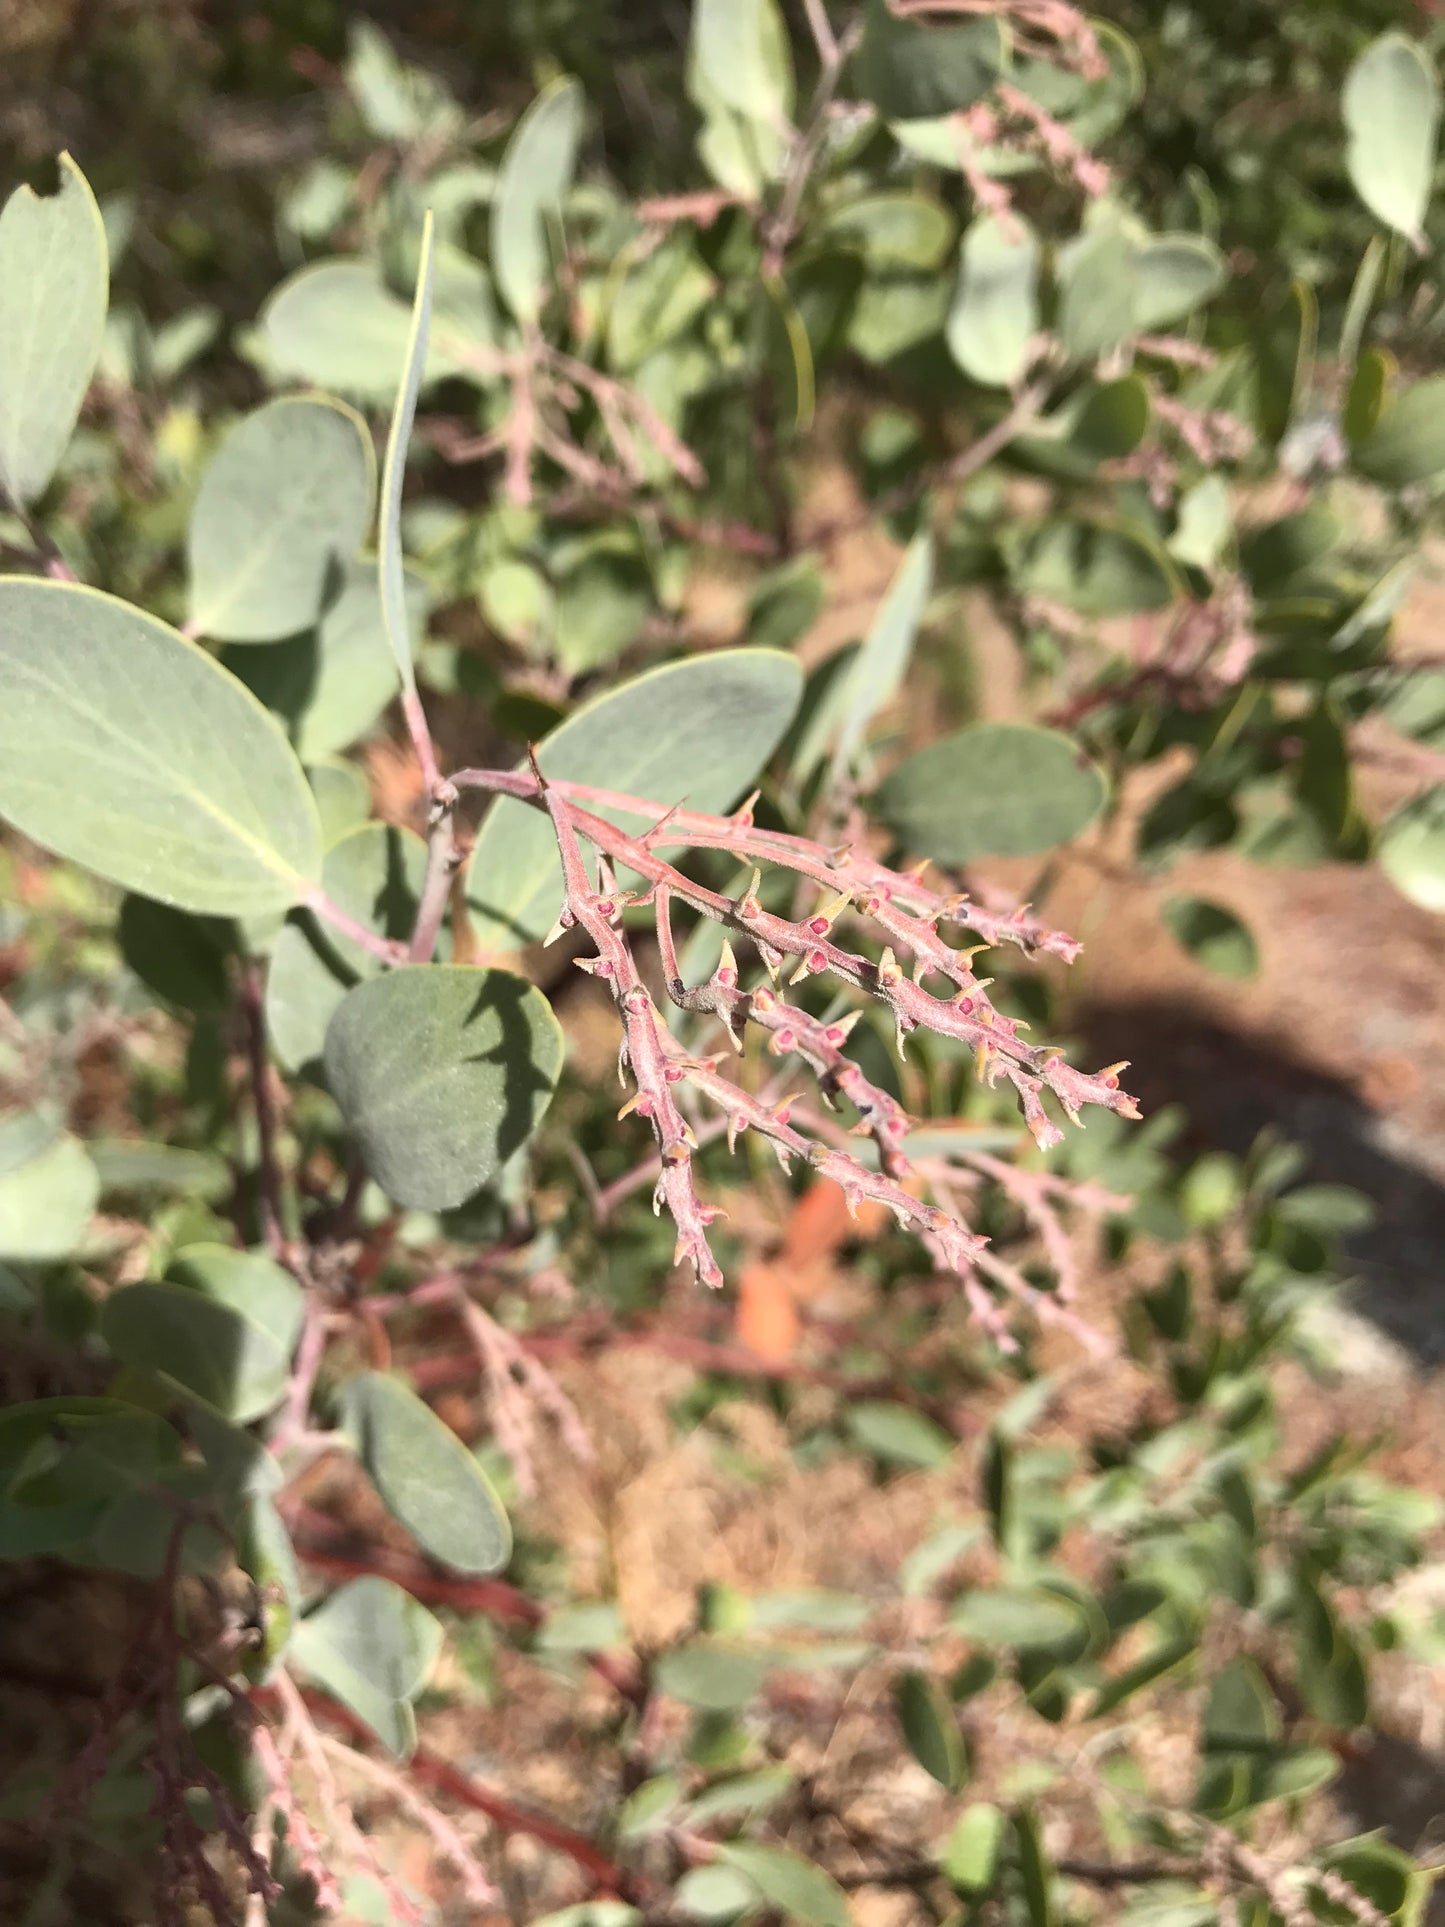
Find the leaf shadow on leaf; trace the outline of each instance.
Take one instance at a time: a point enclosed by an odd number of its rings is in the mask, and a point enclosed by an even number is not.
[[[480,985],[464,1023],[467,1028],[493,1013],[500,1025],[500,1035],[493,1049],[475,1052],[461,1060],[470,1063],[500,1063],[504,1072],[502,1120],[498,1132],[498,1158],[503,1163],[522,1146],[533,1130],[536,1096],[549,1095],[553,1087],[537,1069],[531,1057],[531,1030],[522,1005],[532,986],[524,979],[503,971],[491,971]]]

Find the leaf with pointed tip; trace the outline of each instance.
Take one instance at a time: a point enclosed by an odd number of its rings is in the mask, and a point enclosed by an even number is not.
[[[335,595],[339,575],[355,557],[370,517],[374,490],[374,463],[365,423],[340,402],[310,398],[282,398],[258,409],[231,430],[202,476],[187,531],[191,629],[214,640],[256,644],[280,641],[313,627]]]
[[[109,264],[104,222],[86,178],[67,152],[59,156],[60,191],[43,199],[22,184],[0,209],[0,492],[25,507],[43,492],[69,442],[101,350],[108,302]]]
[[[506,1565],[511,1552],[511,1531],[505,1510],[475,1457],[441,1419],[398,1378],[373,1370],[346,1380],[338,1399],[340,1421],[384,1502],[428,1554],[458,1571],[476,1574],[494,1573]]]
[[[98,590],[33,578],[0,578],[0,812],[35,841],[114,882],[179,908],[204,914],[241,915],[283,910],[301,898],[320,874],[320,832],[315,803],[300,766],[274,720],[239,682],[201,649],[158,620]]]
[[[546,219],[557,212],[572,180],[582,128],[583,94],[577,81],[562,77],[543,90],[524,113],[505,150],[491,212],[491,259],[496,280],[514,317],[525,325],[537,320],[549,272]]]
[[[424,219],[414,302],[401,382],[391,420],[383,469],[378,544],[378,578],[386,634],[406,689],[416,689],[401,537],[401,501],[405,464],[427,357],[433,293],[433,218],[429,209]]]
[[[414,1702],[441,1651],[443,1627],[432,1613],[389,1580],[370,1575],[344,1584],[293,1629],[289,1659],[356,1714],[396,1756],[406,1758],[416,1745]]]
[[[950,1793],[957,1792],[967,1768],[963,1739],[954,1710],[934,1679],[919,1670],[910,1670],[901,1676],[895,1689],[895,1709],[910,1752],[932,1777]]]
[[[1432,61],[1417,43],[1398,32],[1387,32],[1372,42],[1352,65],[1342,90],[1341,109],[1348,137],[1346,164],[1352,184],[1368,209],[1397,232],[1415,241],[1419,238],[1428,203],[1435,162],[1440,113],[1440,87]]]
[[[601,786],[656,802],[664,809],[685,800],[690,808],[716,812],[734,803],[763,767],[785,733],[801,694],[802,672],[795,658],[772,650],[738,648],[671,664],[635,678],[579,710],[541,743],[538,762],[548,777]],[[543,936],[556,917],[564,891],[552,827],[546,815],[508,797],[494,802],[478,834],[469,875],[468,898],[476,908],[474,938],[482,948],[510,949]],[[603,809],[597,812],[637,832],[649,826],[646,818]]]
[[[549,1103],[563,1061],[562,1033],[545,999],[531,985],[508,972],[457,965],[407,966],[353,988],[340,1004],[327,1030],[323,1060],[329,1085],[377,1183],[398,1203],[429,1211],[456,1207],[487,1182],[530,1135]]]

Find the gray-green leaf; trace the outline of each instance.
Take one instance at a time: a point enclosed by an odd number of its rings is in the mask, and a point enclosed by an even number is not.
[[[323,1056],[328,1082],[377,1182],[397,1203],[437,1211],[459,1205],[489,1179],[528,1137],[547,1107],[562,1065],[561,1030],[542,995],[516,975],[454,964],[403,968],[352,989],[331,1018]]]
[[[1035,233],[1021,217],[1014,214],[1007,225],[988,215],[975,220],[963,238],[958,281],[946,327],[947,344],[956,362],[973,381],[992,386],[1011,387],[1023,371],[1039,322],[1037,286],[1039,251]]]
[[[81,1143],[70,1135],[51,1137],[47,1134],[37,1142],[34,1153],[0,1169],[0,1257],[40,1262],[71,1256],[82,1243],[100,1192],[100,1177]]]
[[[284,397],[257,410],[232,429],[202,476],[188,527],[189,609],[192,630],[217,641],[275,643],[312,627],[335,594],[339,574],[355,556],[371,514],[375,468],[366,426],[351,409],[336,401]]]
[[[1346,165],[1353,185],[1368,209],[1389,226],[1414,241],[1419,239],[1428,202],[1435,161],[1440,111],[1440,91],[1435,69],[1423,48],[1402,33],[1381,34],[1354,62],[1344,84],[1341,105],[1347,136]]]
[[[109,266],[104,222],[87,181],[68,153],[59,158],[60,190],[42,199],[24,184],[11,195],[0,214],[0,490],[24,507],[45,489],[70,439],[101,350],[108,300]]]
[[[833,781],[837,782],[853,763],[869,724],[896,695],[904,683],[917,632],[931,593],[933,566],[933,541],[927,532],[912,539],[864,642],[845,675],[839,693],[840,720],[832,764]]]
[[[760,771],[786,731],[801,694],[802,671],[794,658],[771,650],[738,649],[668,665],[638,677],[581,709],[542,742],[538,762],[549,777],[606,787],[669,807],[684,800],[699,811],[718,811],[731,805]],[[554,836],[546,815],[505,797],[494,804],[481,826],[470,871],[469,898],[476,907],[475,937],[481,946],[498,949],[514,947],[544,935],[561,907],[563,889]],[[597,812],[632,829],[646,828],[646,818],[604,810]]]
[[[320,868],[320,831],[315,804],[302,770],[274,720],[228,671],[168,626],[119,600],[86,588],[32,578],[0,578],[0,681],[7,693],[0,710],[0,813],[38,842],[119,884],[188,911],[229,915],[285,910],[315,884]]]
[[[963,863],[984,855],[1030,855],[1042,853],[1082,833],[1102,810],[1107,792],[1101,771],[1065,736],[1052,730],[1012,724],[974,724],[906,759],[888,778],[877,797],[879,813],[907,848],[946,864]]]
[[[390,425],[383,471],[378,539],[378,578],[386,633],[406,689],[414,693],[415,683],[401,536],[401,500],[405,463],[427,358],[432,306],[433,272],[433,219],[429,209],[424,219],[415,295],[402,377]]]
[[[475,1458],[444,1422],[399,1379],[380,1372],[365,1372],[345,1382],[339,1398],[340,1417],[365,1468],[388,1507],[428,1554],[463,1573],[493,1573],[506,1565],[511,1549],[511,1531],[504,1508]]]
[[[572,180],[582,128],[583,96],[578,82],[564,77],[545,88],[521,118],[505,150],[491,213],[491,255],[495,278],[514,317],[525,325],[537,319],[549,273],[546,219],[560,214],[560,204]]]
[[[407,1757],[416,1743],[413,1703],[440,1653],[443,1637],[441,1624],[427,1609],[390,1581],[370,1575],[345,1584],[294,1628],[289,1658],[359,1717],[396,1756]]]

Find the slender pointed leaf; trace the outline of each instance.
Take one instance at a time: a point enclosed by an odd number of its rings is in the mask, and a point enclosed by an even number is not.
[[[405,463],[427,356],[433,292],[433,218],[429,209],[424,219],[417,282],[403,374],[390,425],[383,470],[378,545],[378,575],[385,629],[406,689],[415,691],[415,679],[401,536],[401,501]]]

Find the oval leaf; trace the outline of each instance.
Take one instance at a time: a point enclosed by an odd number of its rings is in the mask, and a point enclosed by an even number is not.
[[[191,628],[214,640],[253,643],[277,642],[312,627],[335,594],[339,574],[355,556],[370,517],[374,480],[370,443],[362,420],[342,404],[318,399],[286,398],[262,406],[230,432],[202,477],[187,532]]]
[[[338,592],[312,632],[267,649],[231,646],[221,659],[286,726],[299,755],[307,763],[348,748],[369,731],[398,691],[400,679],[387,632],[374,561],[357,559],[342,572]],[[425,627],[427,588],[419,576],[409,572],[405,580],[409,635],[419,638]]]
[[[350,990],[329,1023],[323,1059],[329,1085],[379,1184],[397,1203],[439,1211],[459,1205],[490,1178],[531,1133],[545,1110],[561,1069],[562,1034],[543,996],[518,976],[457,965],[406,967]]]
[[[1029,855],[1042,853],[1082,833],[1098,816],[1106,799],[1105,780],[1095,765],[1065,736],[1052,730],[1009,724],[975,724],[928,747],[903,762],[888,778],[877,797],[878,812],[908,849],[946,864],[962,863],[984,855]]]
[[[66,1134],[37,1145],[35,1154],[0,1169],[0,1257],[38,1262],[54,1261],[72,1255],[82,1243],[100,1195],[100,1177],[81,1142]]]
[[[787,39],[775,0],[695,0],[692,16],[691,62],[717,100],[747,120],[769,126],[788,120],[793,104],[791,60],[787,58]]]
[[[266,1023],[278,1059],[288,1069],[297,1073],[322,1059],[328,1024],[349,990],[356,982],[376,976],[382,966],[374,955],[330,926],[295,918],[280,935],[272,955],[266,986]],[[405,941],[414,926],[425,869],[425,846],[415,832],[371,822],[341,837],[325,854],[321,884],[329,900],[378,934]]]
[[[506,148],[491,211],[491,256],[494,275],[510,310],[520,323],[536,321],[549,274],[546,221],[549,214],[559,217],[561,201],[571,183],[582,129],[583,95],[577,81],[565,77],[545,88],[521,118]]]
[[[274,1408],[284,1395],[289,1381],[290,1349],[266,1328],[219,1298],[178,1283],[145,1282],[120,1289],[106,1300],[100,1315],[99,1332],[120,1363],[170,1378],[232,1420],[245,1424]]]
[[[341,1420],[365,1468],[389,1509],[431,1556],[461,1572],[483,1574],[501,1570],[511,1555],[511,1532],[506,1513],[473,1454],[440,1418],[399,1379],[380,1372],[366,1372],[345,1382],[339,1400]]]
[[[109,264],[104,222],[87,181],[69,154],[60,155],[58,193],[41,199],[27,185],[15,190],[0,213],[0,491],[24,507],[45,489],[70,439],[101,350],[108,302]]]
[[[746,1875],[769,1906],[790,1919],[806,1923],[811,1927],[849,1927],[849,1909],[846,1893],[822,1868],[785,1849],[746,1841],[719,1845],[716,1860]]]
[[[945,332],[951,354],[965,374],[982,385],[1010,387],[1022,374],[1039,323],[1038,284],[1039,247],[1033,231],[1017,214],[1005,225],[989,215],[974,221],[965,235],[961,251],[959,276]]]
[[[1373,428],[1353,448],[1355,464],[1365,475],[1387,488],[1400,489],[1428,480],[1445,470],[1445,376],[1435,376],[1417,382],[1383,404]]]
[[[546,738],[539,749],[539,763],[548,777],[601,786],[656,802],[664,809],[685,800],[691,808],[715,812],[733,804],[765,764],[785,732],[801,695],[802,672],[795,659],[774,651],[741,648],[666,666],[637,678],[584,707]],[[564,891],[551,825],[544,814],[506,797],[492,806],[478,835],[470,873],[469,898],[476,907],[475,938],[482,947],[513,948],[543,936],[557,915]],[[647,818],[604,810],[597,812],[636,830],[647,826]]]
[[[422,1605],[389,1580],[368,1575],[345,1584],[295,1627],[289,1651],[291,1660],[361,1718],[394,1754],[405,1758],[415,1745],[416,1729],[412,1704],[440,1654],[443,1636],[441,1623]]]
[[[411,332],[407,306],[386,287],[372,263],[359,260],[333,260],[303,268],[274,291],[261,314],[260,324],[271,373],[308,382],[367,402],[382,403],[394,397],[398,368],[404,364]]]
[[[1368,209],[1391,228],[1411,239],[1419,238],[1428,202],[1436,154],[1440,109],[1439,85],[1433,65],[1423,50],[1405,35],[1394,31],[1378,37],[1352,65],[1342,91],[1341,106],[1347,133],[1346,165],[1353,185]]]
[[[236,679],[175,630],[117,599],[79,586],[30,578],[0,578],[0,812],[39,843],[121,885],[188,911],[252,915],[289,908],[316,881],[320,868],[320,830],[314,800],[301,769],[274,720]]]

